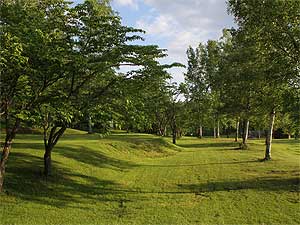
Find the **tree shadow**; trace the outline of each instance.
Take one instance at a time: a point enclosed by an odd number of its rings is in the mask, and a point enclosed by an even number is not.
[[[150,149],[154,149],[156,148],[158,152],[160,151],[164,151],[160,148],[162,147],[166,147],[173,150],[177,151],[181,151],[177,146],[172,144],[164,139],[164,138],[157,136],[149,137],[149,135],[131,135],[133,136],[127,135],[111,135],[109,136],[104,138],[104,140],[109,141],[117,141],[124,142],[137,145],[137,146],[142,145],[147,145],[152,148]]]
[[[4,188],[7,195],[10,195],[23,200],[52,206],[60,208],[63,207],[68,207],[77,203],[80,203],[87,200],[92,202],[95,201],[112,202],[110,201],[118,202],[124,198],[116,193],[119,193],[113,190],[122,189],[121,185],[111,180],[99,179],[95,177],[74,172],[62,167],[57,161],[53,161],[53,175],[47,178],[42,175],[42,158],[24,153],[16,153],[11,153],[11,158],[5,179],[5,184]]]
[[[286,144],[290,145],[297,146],[300,148],[300,139],[297,140],[293,139],[288,140],[290,139],[275,139],[274,138],[273,143],[278,144]]]
[[[29,140],[33,141],[32,140],[36,141],[37,140],[42,142],[43,140],[43,136],[40,134],[18,134],[17,132],[16,137],[14,141],[23,140]],[[15,142],[12,143],[15,144]]]
[[[143,167],[163,167],[161,168],[168,167],[185,167],[202,166],[220,165],[228,165],[243,164],[254,163],[259,162],[259,158],[258,160],[254,160],[240,161],[222,162],[203,163],[193,164],[172,164],[168,165],[166,164],[162,165],[148,164],[141,164],[138,166]]]
[[[283,191],[300,192],[300,177],[289,178],[281,179],[283,178],[265,177],[262,178],[239,181],[232,181],[214,182],[210,182],[202,184],[179,184],[178,187],[184,190],[188,190],[197,194],[198,193],[207,192],[230,191],[252,189],[263,191]]]
[[[230,150],[234,150],[239,147],[239,143],[235,142],[213,142],[211,143],[204,143],[188,144],[176,144],[179,146],[185,148],[220,148],[224,147],[229,148],[233,148]]]
[[[104,154],[99,151],[96,151],[92,149],[85,146],[68,147],[64,146],[65,147],[57,146],[55,149],[55,153],[82,163],[96,167],[105,168],[109,167],[109,168],[117,170],[122,171],[138,166],[139,165],[128,161],[118,159],[110,157]]]
[[[23,149],[35,150],[44,151],[44,145],[41,141],[41,143],[35,143],[21,142],[17,142],[12,144],[12,149],[20,149],[25,150]]]
[[[59,145],[54,147],[53,153],[58,154],[63,156],[77,161],[83,163],[96,167],[105,168],[109,167],[113,169],[124,171],[125,170],[139,165],[127,161],[117,159],[107,156],[99,151],[94,150],[85,146],[78,146],[74,147],[66,146],[61,146]],[[25,150],[24,149],[31,149],[37,150],[44,151],[44,145],[41,143],[14,143],[13,148]]]

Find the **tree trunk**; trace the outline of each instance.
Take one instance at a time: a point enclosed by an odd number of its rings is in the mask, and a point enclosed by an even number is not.
[[[249,120],[248,120],[244,122],[243,137],[243,144],[246,145],[247,144],[249,129]]]
[[[0,163],[0,192],[4,191],[3,190],[4,181],[6,162],[7,164],[8,159],[11,149],[12,142],[18,130],[20,124],[20,120],[18,119],[16,119],[15,123],[12,129],[9,129],[9,124],[8,117],[6,117],[6,133],[5,142],[3,146]]]
[[[54,147],[56,145],[58,141],[65,131],[67,127],[65,126],[61,127],[58,131],[55,130],[59,127],[55,126],[51,129],[49,136],[47,140],[47,130],[44,130],[44,146],[45,150],[44,157],[44,174],[46,177],[50,175],[51,175],[52,169],[52,163],[51,154]]]
[[[241,145],[240,143],[240,148],[243,150],[247,150],[248,148],[247,142],[248,138],[249,126],[249,120],[244,120],[243,123],[243,127],[242,140],[243,138]]]
[[[299,139],[299,133],[300,133],[299,129],[296,129],[294,136],[295,140]]]
[[[262,131],[258,130],[258,139],[262,138],[261,137],[261,132]]]
[[[88,133],[91,134],[93,133],[92,126],[92,119],[90,115],[88,115]]]
[[[228,124],[227,123],[226,134],[227,138],[231,137],[230,136],[230,128]]]
[[[288,134],[288,138],[290,141],[291,137],[291,134],[289,132]]]
[[[245,138],[246,142],[248,140],[249,132],[249,120],[247,120],[246,125]]]
[[[215,139],[216,137],[216,131],[215,120],[214,122],[213,135]]]
[[[163,136],[167,136],[167,126],[164,126],[163,135]]]
[[[162,132],[161,129],[158,129],[156,133],[157,133],[158,136],[162,136]]]
[[[172,136],[172,140],[173,144],[176,144],[176,129],[173,129]]]
[[[6,140],[6,143],[4,145],[1,157],[0,168],[0,192],[4,191],[3,190],[4,179],[5,173],[6,162],[7,162],[11,148],[11,142],[7,142]]]
[[[176,119],[176,115],[175,102],[173,102],[172,113],[171,125],[172,129],[172,140],[173,144],[176,144],[176,140],[177,136],[176,138],[177,132]]]
[[[44,156],[44,174],[46,177],[51,175],[52,170],[50,169],[52,169],[52,165],[51,156],[52,148],[47,147],[49,148],[47,149],[46,150]]]
[[[220,138],[220,124],[218,119],[217,124],[217,138]]]
[[[237,120],[236,123],[236,129],[235,142],[238,142],[239,134],[239,120]]]
[[[201,139],[203,135],[203,129],[201,125],[199,127],[198,137]]]
[[[263,160],[271,160],[271,155],[272,139],[273,129],[275,118],[275,110],[272,110],[272,112],[270,114],[269,128],[268,131],[266,138],[266,146],[265,159]]]

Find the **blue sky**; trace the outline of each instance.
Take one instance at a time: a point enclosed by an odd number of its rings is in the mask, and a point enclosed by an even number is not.
[[[223,28],[230,28],[234,26],[233,17],[227,14],[226,0],[112,0],[112,6],[114,10],[118,11],[121,17],[124,25],[132,26],[136,28],[140,28],[146,31],[144,44],[152,44],[159,45],[161,48],[168,49],[168,57],[161,62],[166,63],[178,62],[186,64],[186,56],[185,52],[189,45],[195,47],[201,42],[206,42],[210,39],[219,39]],[[170,70],[175,82],[182,82],[184,78],[183,75],[186,69],[177,68]],[[84,0],[76,0],[75,2],[81,2]]]

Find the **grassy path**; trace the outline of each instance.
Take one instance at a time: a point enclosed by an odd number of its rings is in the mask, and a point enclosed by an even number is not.
[[[54,175],[46,181],[41,175],[43,146],[39,136],[23,135],[15,143],[7,171],[6,184],[7,193],[0,195],[0,224],[300,224],[299,182],[300,170],[300,142],[284,140],[275,140],[273,151],[273,162],[260,162],[259,159],[263,157],[264,141],[251,141],[251,149],[247,151],[236,150],[237,144],[228,139],[215,140],[209,139],[184,138],[179,141],[177,146],[172,145],[168,140],[149,135],[130,135],[116,134],[103,139],[96,135],[68,134],[58,145],[53,155],[54,165]]]

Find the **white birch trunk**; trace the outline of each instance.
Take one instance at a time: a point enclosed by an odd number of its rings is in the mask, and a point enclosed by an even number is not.
[[[238,142],[239,134],[239,120],[237,120],[236,123],[236,131],[235,142]]]
[[[218,119],[217,124],[217,138],[220,138],[220,123]]]
[[[273,130],[275,118],[275,110],[272,110],[272,112],[270,114],[269,128],[268,131],[266,138],[266,145],[265,160],[271,160],[271,154],[272,140]]]

